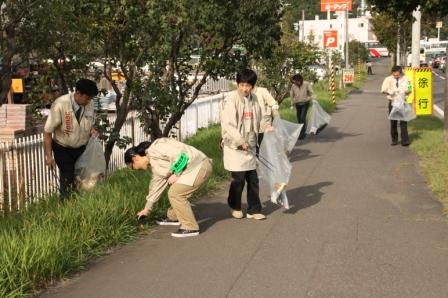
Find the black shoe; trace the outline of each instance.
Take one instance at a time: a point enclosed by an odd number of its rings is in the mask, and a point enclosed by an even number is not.
[[[301,140],[305,139],[306,138],[306,134],[302,135],[300,135],[298,139]]]
[[[177,220],[172,220],[170,219],[166,218],[161,220],[156,220],[156,223],[159,225],[172,225],[172,226],[176,225],[180,225],[180,222]]]
[[[317,135],[326,127],[327,127],[328,124],[327,123],[318,128],[315,134]]]
[[[408,142],[403,142],[401,145],[405,147],[410,145],[410,143]]]
[[[187,230],[179,228],[176,232],[171,233],[171,236],[179,238],[187,237],[198,236],[199,234],[199,230]]]
[[[392,141],[391,145],[393,146],[398,145],[398,141]]]

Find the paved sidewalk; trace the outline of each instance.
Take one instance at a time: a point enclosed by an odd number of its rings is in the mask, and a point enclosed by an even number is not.
[[[266,190],[262,191],[268,217],[267,221],[241,220],[231,219],[226,204],[226,190],[199,202],[194,210],[200,220],[202,235],[193,239],[175,239],[168,236],[174,227],[159,227],[141,239],[114,251],[111,255],[98,259],[85,271],[55,288],[44,292],[40,297],[295,297],[448,297],[448,221],[443,217],[440,205],[429,191],[420,173],[416,156],[407,147],[390,146],[386,99],[378,91],[383,78],[388,72],[388,66],[381,64],[374,66],[375,75],[369,77],[362,93],[352,94],[348,100],[339,103],[330,125],[317,137],[312,136],[297,145],[290,156],[295,166],[288,193],[293,208],[286,212],[269,203]]]

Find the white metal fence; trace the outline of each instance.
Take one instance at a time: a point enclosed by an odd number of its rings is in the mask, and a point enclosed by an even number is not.
[[[58,190],[57,171],[49,171],[45,164],[45,160],[43,140],[43,134],[31,136],[17,139],[11,142],[0,142],[0,210],[18,210],[26,207],[32,203],[37,202],[48,195]],[[206,127],[219,121],[219,104],[223,98],[223,93],[212,96],[201,98],[192,103],[183,116],[180,122],[180,133],[176,128],[171,131],[170,136],[184,139],[195,134],[199,128]],[[145,133],[135,112],[131,112],[123,126],[120,133],[121,137],[127,136],[133,140],[133,144],[137,145],[141,142],[149,139],[149,136]],[[115,146],[110,159],[109,168],[110,173],[125,166],[124,159],[124,153],[126,149],[121,149]],[[115,120],[115,115],[110,115],[109,120],[112,126]]]

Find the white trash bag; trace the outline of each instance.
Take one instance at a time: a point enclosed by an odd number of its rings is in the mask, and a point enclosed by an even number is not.
[[[91,189],[95,186],[97,182],[101,181],[105,178],[106,170],[106,163],[104,154],[102,146],[100,141],[96,138],[90,138],[85,150],[75,163],[75,175],[77,183],[78,189],[87,190]]]
[[[310,115],[306,131],[307,134],[311,134],[311,133],[316,135],[318,134],[329,124],[331,117],[321,106],[318,102],[317,100],[312,100],[312,105],[310,113]]]
[[[415,119],[416,115],[411,105],[406,102],[405,97],[405,93],[401,92],[397,94],[397,99],[393,100],[392,103],[392,108],[390,113],[388,117],[389,120],[405,121],[409,121]]]
[[[286,153],[292,150],[299,135],[303,124],[295,124],[279,118],[275,118],[273,124],[274,131],[270,132],[265,132],[260,148],[258,160],[258,174],[263,181],[269,185],[271,196],[271,202],[282,205],[286,209],[290,208],[287,196],[286,195],[286,188],[289,182],[292,166]]]

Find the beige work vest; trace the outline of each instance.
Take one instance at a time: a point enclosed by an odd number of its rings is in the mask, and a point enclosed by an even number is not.
[[[188,164],[180,176],[176,183],[178,183],[193,186],[204,160],[208,159],[206,155],[197,149],[176,140],[169,138],[159,138],[152,143],[150,147],[146,151],[146,156],[150,162],[150,164],[152,171],[152,178],[149,187],[149,191],[146,199],[147,201],[146,208],[151,209],[154,203],[158,200],[165,189],[168,185],[168,178],[170,174],[170,166],[175,163],[181,153],[184,152],[189,158]]]
[[[86,145],[90,137],[90,133],[94,123],[94,112],[93,103],[91,102],[87,105],[83,107],[84,111],[80,119],[80,124],[76,119],[75,113],[73,109],[73,101],[74,103],[73,92],[59,97],[55,100],[51,107],[50,112],[44,127],[44,131],[48,133],[53,133],[53,139],[59,144],[65,147],[72,148],[78,148],[84,145]]]
[[[261,114],[260,133],[263,133],[265,130],[267,125],[272,125],[272,117],[276,114],[278,115],[279,106],[277,102],[270,93],[267,88],[255,86],[252,92],[256,95],[261,109]]]
[[[223,109],[221,115],[221,129],[223,141],[223,156],[224,168],[229,171],[247,171],[256,169],[257,165],[255,156],[249,152],[237,149],[246,142],[245,138],[240,134],[243,124],[244,102],[244,98],[239,94],[238,89],[227,94],[226,98],[224,100]],[[260,128],[260,124],[262,115],[260,106],[256,95],[252,93],[251,95],[253,98],[251,102],[254,111],[253,120],[253,126],[254,132],[258,135]]]

